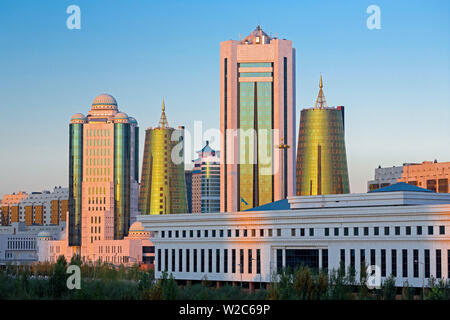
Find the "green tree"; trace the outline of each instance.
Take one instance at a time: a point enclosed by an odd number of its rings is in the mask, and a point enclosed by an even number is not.
[[[395,300],[396,298],[396,294],[395,277],[391,275],[391,276],[387,278],[384,282],[382,286],[383,300]]]
[[[51,296],[56,299],[60,299],[67,290],[67,284],[66,286],[67,276],[66,271],[67,263],[64,255],[60,255],[57,260],[56,264],[53,265],[50,274],[51,272],[49,283]]]

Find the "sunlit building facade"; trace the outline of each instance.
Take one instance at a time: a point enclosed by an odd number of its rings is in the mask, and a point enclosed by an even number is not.
[[[2,225],[7,226],[19,222],[24,222],[26,226],[39,225],[58,225],[62,222],[65,222],[68,209],[68,202],[69,192],[68,188],[54,187],[53,191],[46,190],[28,193],[20,192],[8,195],[4,195],[1,208],[2,218]]]
[[[138,214],[138,125],[135,119],[118,110],[118,105],[114,97],[108,94],[101,94],[94,99],[91,109],[86,117],[79,113],[73,116],[70,123],[69,156],[69,195],[68,228],[58,237],[46,238],[39,250],[39,261],[55,261],[59,255],[64,255],[68,260],[77,253],[84,261],[118,263],[142,262],[142,253],[143,239],[131,241],[128,236],[135,229],[131,227]],[[149,233],[145,241],[150,241]]]
[[[228,284],[252,288],[266,287],[284,268],[296,269],[301,266],[307,266],[316,272],[320,270],[331,274],[343,265],[346,274],[353,269],[356,283],[360,282],[361,276],[368,266],[376,267],[380,286],[391,276],[395,278],[395,287],[407,286],[418,288],[429,285],[430,279],[445,280],[450,278],[450,195],[431,192],[417,187],[400,184],[394,191],[382,190],[370,193],[311,196],[293,196],[288,199],[289,208],[226,213],[189,214],[165,217],[151,216],[138,216],[146,231],[153,232],[155,251],[155,278],[160,279],[165,271],[172,274],[177,281],[213,281],[218,286]]]
[[[220,98],[221,148],[221,182],[220,211],[225,212],[245,210],[295,195],[295,50],[292,46],[292,41],[269,36],[258,26],[252,33],[240,41],[232,40],[220,42],[220,77],[221,94]],[[289,148],[279,149],[281,143],[289,146]]]
[[[148,128],[146,131],[142,171],[139,198],[139,209],[142,215],[155,214],[169,214],[184,213],[188,212],[184,164],[184,127],[179,127],[176,129],[169,127],[165,111],[165,105],[163,100],[162,112],[158,128]]]
[[[349,183],[346,154],[345,146],[344,121],[344,106],[335,107],[327,107],[323,89],[322,77],[320,77],[319,92],[314,108],[303,109],[301,112],[297,154],[296,181],[296,193],[301,196],[310,195],[341,194],[349,193]]]
[[[403,182],[440,193],[449,193],[450,169],[450,162],[440,162],[436,161],[424,161],[421,163],[404,163],[403,166],[380,168],[375,169],[375,179],[368,181],[368,191],[374,190],[399,182]]]

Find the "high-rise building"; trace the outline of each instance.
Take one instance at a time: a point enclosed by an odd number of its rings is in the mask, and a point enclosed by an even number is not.
[[[150,240],[151,234],[144,231],[141,224],[135,221],[138,214],[138,129],[137,121],[123,112],[119,112],[115,98],[108,94],[101,94],[95,98],[87,117],[78,113],[73,116],[70,123],[69,156],[69,226],[60,236],[44,236],[37,241],[39,261],[56,261],[59,255],[64,255],[68,261],[75,254],[79,254],[84,261],[114,263],[112,264],[151,263],[153,258],[147,254],[153,250]]]
[[[404,163],[403,166],[382,168],[380,167],[375,170],[375,179],[368,182],[368,190],[371,191],[399,182],[403,182],[440,193],[449,193],[450,169],[450,162],[440,162],[436,161],[424,161],[421,163]]]
[[[184,213],[188,212],[184,170],[184,127],[179,127],[176,129],[169,127],[165,112],[165,105],[163,100],[161,119],[157,128],[148,128],[146,132],[139,200],[139,209],[142,215],[153,214],[165,214]]]
[[[87,117],[78,113],[73,116],[70,123],[69,174],[69,246],[81,249],[83,256],[92,254],[92,244],[99,240],[119,240],[125,237],[138,212],[137,204],[138,196],[138,128],[136,120],[119,111],[115,98],[108,94],[101,94],[95,98]]]
[[[201,213],[220,212],[220,152],[216,151],[210,147],[208,140],[205,145],[201,150],[197,152],[198,158],[193,161],[194,165],[194,169],[192,172],[192,193],[193,213],[203,212]]]
[[[241,211],[286,198],[295,194],[295,50],[292,46],[292,41],[269,36],[259,26],[241,41],[231,40],[220,43],[220,122],[222,138],[221,143],[221,159],[220,208],[221,212]],[[277,148],[281,142],[291,148]]]
[[[297,156],[297,168],[296,189],[297,195],[311,195],[342,194],[349,193],[349,183],[345,145],[344,128],[344,106],[332,107],[328,107],[326,101],[323,91],[323,86],[322,77],[320,77],[319,92],[316,102],[313,108],[308,108],[301,111]]]

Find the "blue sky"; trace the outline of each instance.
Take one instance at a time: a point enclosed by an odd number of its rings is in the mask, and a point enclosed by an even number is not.
[[[71,116],[78,112],[87,113],[94,97],[106,91],[116,97],[120,109],[137,119],[141,128],[141,154],[143,146],[145,128],[156,125],[159,119],[162,97],[165,101],[170,126],[184,125],[192,132],[194,120],[202,120],[204,129],[219,128],[219,42],[248,35],[259,23],[267,33],[292,40],[297,52],[297,126],[300,109],[313,105],[317,94],[319,74],[323,74],[325,95],[330,106],[341,105],[346,106],[346,142],[351,188],[351,192],[364,192],[375,167],[430,160],[450,161],[450,1],[363,1],[158,1],[29,1],[3,0],[0,5],[0,196],[19,190],[31,192],[68,184],[68,124]],[[81,7],[81,30],[67,30],[66,25],[66,8],[73,3]],[[367,8],[372,3],[381,8],[381,30],[370,30],[366,28]]]

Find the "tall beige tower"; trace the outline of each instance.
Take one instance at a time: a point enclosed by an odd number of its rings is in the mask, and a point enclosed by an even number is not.
[[[241,41],[231,40],[220,43],[220,122],[222,137],[221,141],[220,188],[220,211],[225,212],[245,210],[295,195],[295,50],[292,46],[292,41],[269,36],[259,26]],[[281,144],[286,148],[278,148]]]

